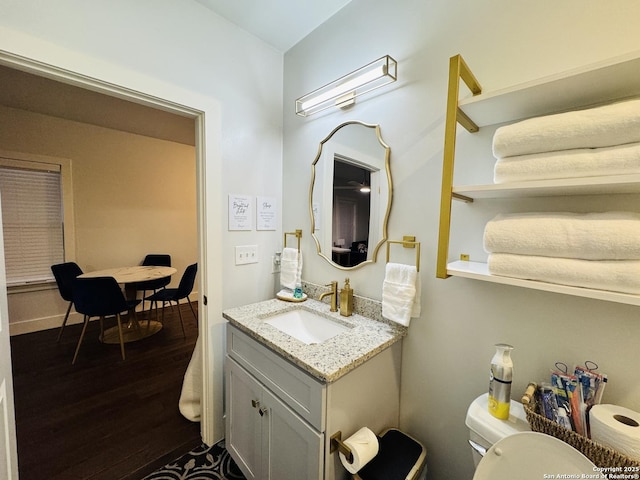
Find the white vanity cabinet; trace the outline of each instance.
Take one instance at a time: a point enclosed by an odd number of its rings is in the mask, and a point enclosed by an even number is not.
[[[226,383],[226,447],[248,480],[345,480],[350,477],[339,461],[338,452],[330,453],[330,436],[339,430],[345,439],[364,425],[377,432],[387,427],[397,426],[399,411],[400,359],[401,342],[395,343],[332,383],[322,382],[234,326],[227,325]]]
[[[228,359],[228,375],[227,386],[229,391],[227,416],[229,425],[227,440],[227,448],[245,473],[248,480],[261,479],[309,478],[322,478],[320,460],[323,447],[323,436],[315,430],[290,408],[242,367],[232,359]]]

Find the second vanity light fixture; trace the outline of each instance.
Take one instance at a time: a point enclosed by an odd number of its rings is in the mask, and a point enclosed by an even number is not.
[[[301,116],[307,116],[334,106],[342,108],[354,104],[356,97],[393,82],[397,80],[397,63],[390,55],[386,55],[320,88],[297,99],[295,105],[297,114]]]

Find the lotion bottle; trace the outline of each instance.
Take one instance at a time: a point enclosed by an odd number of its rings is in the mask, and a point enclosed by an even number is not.
[[[509,418],[512,379],[513,373],[513,363],[510,354],[513,349],[512,345],[502,344],[495,344],[496,351],[491,361],[490,371],[488,405],[489,412],[496,418],[506,420]]]

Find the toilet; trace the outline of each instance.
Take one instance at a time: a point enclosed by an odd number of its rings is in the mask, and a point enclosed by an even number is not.
[[[470,432],[469,443],[472,448],[474,463],[476,468],[473,480],[512,480],[516,478],[520,480],[550,478],[557,478],[557,474],[567,474],[566,478],[588,478],[598,471],[594,464],[577,450],[553,436],[531,431],[525,414],[523,405],[512,400],[510,407],[510,416],[508,420],[500,420],[492,416],[488,411],[488,394],[483,394],[474,400],[468,409],[465,423]]]

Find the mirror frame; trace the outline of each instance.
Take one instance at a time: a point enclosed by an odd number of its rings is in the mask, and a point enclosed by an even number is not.
[[[311,235],[315,242],[318,255],[323,258],[331,265],[338,269],[348,271],[357,269],[367,264],[371,264],[376,262],[378,253],[383,244],[388,240],[387,231],[389,218],[393,197],[393,192],[392,179],[390,167],[390,159],[391,149],[382,138],[380,125],[376,124],[370,124],[360,121],[352,120],[343,123],[334,128],[319,144],[318,151],[311,167],[311,179],[309,193],[309,208],[311,223]],[[373,129],[379,143],[385,150],[384,166],[387,176],[388,188],[389,196],[385,213],[382,223],[382,237],[373,250],[371,258],[364,261],[354,266],[348,267],[337,264],[329,257],[323,253],[319,239],[315,234],[315,221],[313,207],[313,197],[316,174],[316,165],[322,156],[323,146],[342,128],[349,125],[358,125]]]

